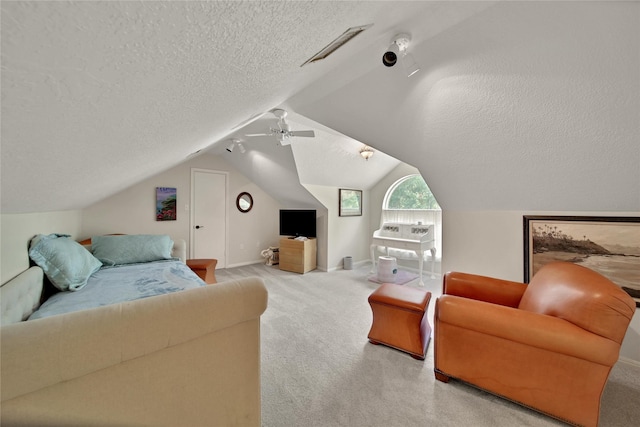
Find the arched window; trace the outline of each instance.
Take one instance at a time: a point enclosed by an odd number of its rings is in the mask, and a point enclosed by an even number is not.
[[[384,202],[383,209],[400,210],[441,210],[434,196],[421,175],[416,174],[407,176],[399,180],[390,187],[386,194]]]
[[[392,184],[388,189],[383,200],[381,220],[381,226],[385,223],[431,224],[434,225],[436,256],[438,264],[442,254],[442,211],[433,194],[420,174],[413,174],[404,177]]]

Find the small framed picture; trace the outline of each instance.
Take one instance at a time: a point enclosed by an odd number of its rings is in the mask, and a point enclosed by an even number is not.
[[[339,189],[339,216],[362,216],[362,190],[343,189]]]
[[[173,221],[177,219],[177,188],[161,187],[156,187],[156,221]]]

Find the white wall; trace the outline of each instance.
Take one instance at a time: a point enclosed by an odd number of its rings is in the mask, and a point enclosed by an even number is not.
[[[640,127],[638,123],[640,108],[640,2],[535,2],[502,1],[463,22],[421,42],[416,39],[409,49],[422,70],[408,79],[402,67],[386,68],[379,63],[379,56],[385,45],[367,60],[377,61],[377,67],[333,91],[320,91],[321,84],[316,84],[318,99],[299,99],[292,103],[297,113],[418,168],[444,210],[558,210],[585,211],[598,210],[627,211],[640,209]],[[423,17],[417,17],[412,26],[417,32]]]
[[[143,234],[167,234],[176,239],[185,239],[189,248],[190,236],[190,213],[186,206],[190,204],[191,184],[191,168],[208,169],[229,172],[228,192],[226,201],[228,209],[228,242],[227,267],[243,265],[262,261],[261,250],[278,245],[278,218],[280,206],[276,201],[225,161],[222,157],[208,154],[203,154],[146,180],[83,210],[81,234],[83,238],[110,233]],[[176,221],[155,221],[155,187],[173,187],[177,189],[177,205],[178,209]],[[235,202],[237,195],[243,191],[250,192],[254,201],[254,207],[247,213],[241,213],[236,209]]]
[[[370,236],[369,229],[369,219],[372,210],[369,201],[369,191],[363,190],[363,216],[340,217],[338,201],[339,195],[339,188],[330,186],[305,185],[309,192],[327,208],[326,222],[327,232],[327,242],[326,267],[320,264],[320,258],[318,264],[323,269],[330,271],[342,268],[344,256],[351,256],[354,263],[368,260],[368,245]]]
[[[53,233],[68,234],[77,239],[79,235],[81,226],[81,211],[75,210],[73,211],[15,214],[2,214],[0,218],[1,240],[0,265],[0,272],[1,278],[0,283],[4,283],[29,267],[28,246],[30,239],[37,234],[49,234]]]
[[[279,246],[279,211],[281,207],[275,200],[253,183],[242,176],[241,181],[238,176],[235,183],[240,185],[230,185],[229,204],[229,240],[228,268],[265,261],[259,253],[270,246]],[[253,198],[253,207],[248,213],[240,213],[235,206],[235,201],[238,194],[244,191],[249,192]]]
[[[628,216],[640,216],[640,212],[559,212],[489,211],[443,211],[443,272],[452,271],[460,271],[517,281],[524,281],[523,215]],[[621,357],[640,364],[640,315],[637,309],[622,346]]]
[[[442,271],[461,271],[519,281],[523,280],[523,246],[522,235],[523,231],[522,218],[523,212],[499,211],[443,211],[443,244]]]

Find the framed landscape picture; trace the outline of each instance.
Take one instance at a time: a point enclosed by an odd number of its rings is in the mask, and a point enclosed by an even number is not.
[[[362,190],[339,189],[339,216],[362,216]]]
[[[533,275],[545,264],[555,261],[566,261],[582,265],[598,272],[611,280],[632,296],[636,302],[636,306],[640,308],[640,217],[561,216],[523,216],[524,242],[524,280],[527,284]]]
[[[168,187],[156,187],[156,221],[173,221],[177,219],[177,208],[176,204],[177,200],[177,189]]]

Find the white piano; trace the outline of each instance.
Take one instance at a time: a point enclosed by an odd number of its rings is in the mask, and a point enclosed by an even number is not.
[[[370,253],[372,261],[372,267],[371,274],[377,271],[376,260],[376,247],[380,246],[384,247],[387,255],[389,255],[389,248],[394,248],[414,251],[417,256],[419,265],[420,285],[423,286],[422,274],[425,250],[431,251],[432,263],[431,269],[432,275],[435,270],[435,260],[436,256],[434,226],[433,224],[421,224],[393,223],[385,222],[382,227],[374,232],[370,248]]]

